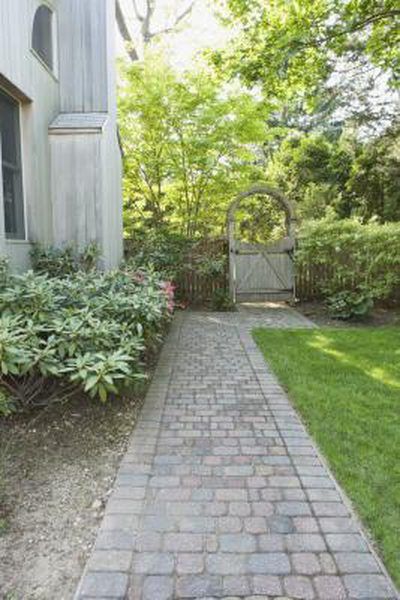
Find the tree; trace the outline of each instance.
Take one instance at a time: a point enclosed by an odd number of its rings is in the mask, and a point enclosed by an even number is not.
[[[144,46],[148,46],[154,38],[176,31],[179,26],[184,23],[191,13],[194,7],[196,0],[192,0],[187,4],[178,4],[171,19],[167,19],[165,26],[153,31],[153,23],[159,2],[156,0],[145,0],[141,7],[138,0],[131,0],[131,9],[135,18],[140,26],[140,32],[141,40]],[[125,45],[128,54],[132,62],[139,60],[139,53],[130,28],[128,24],[126,9],[124,10],[121,0],[116,0],[116,17],[118,28]]]
[[[257,149],[265,135],[265,117],[262,106],[250,94],[237,90],[221,89],[220,81],[210,72],[199,69],[180,78],[157,57],[148,56],[144,64],[131,66],[125,73],[126,81],[121,93],[120,110],[121,129],[125,142],[125,209],[128,229],[143,226],[149,227],[165,225],[190,238],[224,231],[227,204],[241,188],[262,175],[257,163]]]
[[[284,76],[293,76],[292,84],[299,83],[302,87],[318,73],[323,75],[330,60],[329,51],[336,56],[353,55],[368,55],[373,64],[390,72],[393,85],[398,85],[400,72],[400,50],[399,46],[400,22],[400,11],[397,0],[296,0],[227,0],[225,4],[228,8],[228,19],[242,26],[242,33],[234,42],[233,50],[237,56],[228,53],[227,59],[232,61],[231,66],[249,81],[276,82]],[[310,73],[305,71],[304,66],[312,67]],[[302,70],[304,75],[298,80]]]
[[[349,203],[349,193],[346,187],[355,155],[356,142],[345,137],[329,140],[325,134],[297,134],[285,140],[270,162],[267,169],[267,178],[284,191],[290,199],[298,205],[299,216],[303,219],[314,219],[324,217],[330,205],[341,217],[348,217],[351,213],[351,207]]]
[[[284,190],[290,199],[297,202],[301,219],[317,219],[325,216],[330,206],[339,218],[358,216],[365,222],[374,217],[381,222],[396,221],[400,220],[400,137],[398,127],[386,132],[376,139],[360,142],[351,134],[346,132],[337,139],[329,139],[323,134],[298,134],[284,141],[274,155],[267,167],[267,178],[277,186]]]
[[[350,117],[364,124],[374,124],[387,114],[385,126],[389,124],[398,107],[398,97],[389,94],[389,88],[398,88],[400,80],[400,10],[395,0],[279,0],[226,0],[227,11],[224,16],[230,24],[235,24],[240,32],[228,48],[213,55],[214,64],[223,71],[239,77],[249,86],[261,85],[267,99],[276,105],[279,112],[282,104],[289,105],[302,103],[302,112],[298,114],[298,120],[313,114],[320,108],[322,98],[328,98],[332,115],[344,119]]]
[[[394,143],[399,102],[398,89],[400,82],[400,7],[395,0],[271,0],[220,0],[222,18],[239,32],[225,49],[210,54],[216,71],[231,79],[238,79],[250,88],[260,90],[269,109],[267,120],[267,134],[263,146],[267,179],[285,191],[291,199],[298,203],[302,219],[323,217],[327,210],[334,210],[341,219],[355,214],[366,220],[374,216],[383,221],[399,219],[399,169],[398,142]]]
[[[352,196],[353,211],[365,220],[376,216],[380,222],[393,221],[400,221],[400,131],[398,127],[388,131],[377,139],[365,144],[352,165],[347,187]]]

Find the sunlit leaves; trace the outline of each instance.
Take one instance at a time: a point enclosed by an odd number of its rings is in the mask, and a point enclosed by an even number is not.
[[[266,105],[237,86],[227,86],[209,69],[200,68],[180,76],[161,61],[159,56],[149,54],[146,61],[125,71],[125,83],[121,90],[120,119],[125,151],[125,202],[126,230],[129,235],[138,224],[149,226],[168,225],[174,230],[189,237],[221,232],[225,224],[226,207],[238,190],[245,186],[258,175],[256,145],[264,142]]]

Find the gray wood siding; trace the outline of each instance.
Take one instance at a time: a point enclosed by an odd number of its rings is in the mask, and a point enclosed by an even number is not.
[[[61,112],[107,112],[108,108],[107,34],[107,6],[108,0],[59,0],[59,68],[60,72]]]
[[[3,204],[3,181],[2,170],[0,167],[0,255],[5,254],[5,248],[6,240],[5,236],[4,215],[4,211],[2,210]],[[2,153],[1,134],[0,137],[0,166],[2,163]]]
[[[51,198],[50,191],[50,159],[48,137],[48,124],[59,111],[59,87],[56,79],[31,51],[31,39],[33,18],[39,2],[35,0],[0,0],[0,60],[1,88],[20,99],[18,91],[24,96],[29,98],[32,102],[22,101],[20,105],[21,139],[24,200],[28,239],[52,242]],[[20,262],[26,266],[26,253],[23,254],[19,245],[9,243],[6,248],[13,264]],[[56,4],[49,2],[50,7]]]
[[[28,242],[14,241],[6,240],[5,245],[5,253],[9,258],[10,269],[14,272],[23,272],[29,269],[30,265],[30,252],[31,246]]]
[[[116,267],[122,259],[123,253],[123,234],[122,211],[122,163],[114,120],[110,119],[105,128],[103,145],[102,162],[102,171],[104,174],[104,211],[103,236],[105,251],[105,266],[108,268]]]
[[[73,241],[81,247],[93,240],[102,241],[102,212],[101,208],[102,186],[101,165],[100,161],[101,151],[101,134],[78,134],[51,135],[52,193],[53,199],[53,218],[54,240],[57,245],[63,245]]]
[[[31,50],[32,25],[35,12],[42,0],[0,0],[0,86],[21,101],[21,131],[24,197],[28,240],[49,244],[67,242],[73,240],[82,245],[96,238],[103,246],[105,266],[116,266],[122,255],[121,159],[116,138],[116,107],[114,33],[114,0],[45,0],[55,11],[56,27],[55,54],[56,74],[51,73]],[[107,120],[107,127],[99,134],[49,135],[49,126],[58,114],[64,112],[102,112]],[[11,257],[13,265],[26,267],[29,245],[18,245],[4,241],[4,228],[0,218],[0,252],[5,250]],[[3,206],[0,192],[0,211]]]
[[[103,266],[107,268],[117,267],[122,257],[122,204],[121,181],[121,161],[114,127],[107,124],[103,132],[96,133],[64,132],[52,131],[50,137],[51,147],[53,211],[54,238],[57,245],[63,245],[72,241],[82,248],[90,242],[95,241],[101,246]],[[69,176],[74,172],[74,177]]]

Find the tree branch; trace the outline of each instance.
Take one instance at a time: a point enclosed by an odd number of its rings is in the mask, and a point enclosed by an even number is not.
[[[126,49],[131,60],[134,62],[139,61],[139,57],[137,52],[131,35],[127,26],[119,0],[116,0],[116,18],[119,30],[124,42],[125,42]]]
[[[354,33],[363,29],[369,25],[384,20],[400,16],[400,10],[394,10],[391,10],[370,15],[363,20],[355,23],[351,26],[340,31],[333,31],[329,33],[324,37],[316,41],[317,45],[318,44],[329,41],[335,38]]]
[[[182,21],[185,19],[192,13],[196,0],[193,0],[189,6],[179,15],[177,17],[175,21],[174,26],[175,27]]]
[[[138,21],[143,22],[144,18],[139,11],[136,1],[137,0],[132,0],[132,3],[135,15]]]
[[[373,14],[360,21],[356,22],[352,25],[338,30],[334,27],[326,32],[326,34],[308,41],[297,40],[291,44],[298,48],[318,47],[322,44],[332,41],[336,39],[362,30],[374,23],[400,16],[400,10],[395,9]]]
[[[142,25],[141,29],[143,40],[145,44],[149,43],[153,36],[151,32],[151,22],[153,15],[155,11],[155,4],[154,0],[146,0],[146,14],[142,21]]]
[[[156,32],[150,34],[151,38],[153,38],[160,35],[167,34],[171,33],[176,30],[177,26],[189,16],[192,12],[196,2],[196,0],[193,0],[189,6],[180,14],[175,18],[174,22],[170,26]]]

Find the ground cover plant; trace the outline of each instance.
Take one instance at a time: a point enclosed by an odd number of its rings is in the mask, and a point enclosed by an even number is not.
[[[336,476],[353,502],[364,523],[372,533],[387,567],[398,585],[400,581],[400,346],[400,329],[393,327],[376,329],[366,328],[291,330],[255,330],[254,336],[265,357],[282,383],[287,389],[290,397],[328,461]]]
[[[173,310],[173,288],[162,280],[156,272],[126,269],[107,273],[77,271],[57,278],[31,272],[9,277],[0,290],[0,406],[3,414],[66,399],[80,390],[105,402],[110,395],[120,395],[136,382],[144,378],[143,365],[146,352],[158,343],[162,329]]]

